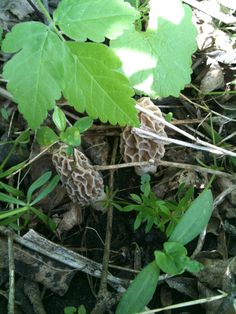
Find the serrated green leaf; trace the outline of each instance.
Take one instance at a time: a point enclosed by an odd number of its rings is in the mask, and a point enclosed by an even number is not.
[[[206,226],[211,216],[213,209],[213,198],[212,194],[210,190],[205,190],[193,201],[188,209],[182,217],[173,231],[168,241],[178,242],[184,245],[188,243],[192,240],[202,232]]]
[[[58,141],[59,139],[59,137],[57,135],[51,128],[47,127],[42,127],[37,131],[36,136],[36,138],[39,144],[43,146],[48,146]]]
[[[103,123],[108,121],[112,124],[118,123],[122,126],[127,124],[130,125],[139,125],[139,122],[136,110],[134,106],[135,102],[132,98],[134,92],[125,76],[118,72],[121,65],[120,61],[113,51],[106,46],[101,44],[91,43],[81,43],[69,42],[68,46],[75,57],[67,62],[67,70],[66,87],[63,93],[70,104],[74,106],[77,111],[82,112],[86,111],[93,119],[99,118]]]
[[[54,12],[54,19],[64,33],[72,39],[80,41],[85,41],[89,39],[96,42],[103,42],[105,38],[114,39],[121,35],[126,30],[132,27],[133,22],[139,17],[139,12],[137,11],[126,2],[122,0],[62,0],[57,8]]]
[[[74,126],[78,128],[80,132],[81,133],[82,133],[89,129],[93,124],[93,119],[91,117],[87,116],[88,117],[83,117],[79,119],[79,120],[74,123]]]
[[[143,311],[145,307],[151,300],[154,293],[155,292],[159,277],[159,269],[154,261],[146,266],[137,276],[131,284],[127,290],[122,297],[120,303],[119,303],[115,313],[118,314],[132,314],[137,313]]]
[[[73,126],[74,127],[68,127],[65,131],[60,134],[61,141],[62,141],[66,144],[72,146],[79,146],[81,143],[81,139],[80,132],[78,128]]]
[[[64,131],[66,127],[66,117],[63,111],[57,106],[56,106],[53,113],[52,117],[53,121],[58,129],[61,131]]]
[[[191,68],[191,55],[196,49],[196,29],[192,22],[192,18],[191,9],[187,6],[182,4],[182,0],[149,0],[150,10],[148,26],[146,32],[140,32],[133,30],[127,31],[119,38],[111,42],[111,46],[122,61],[124,72],[135,89],[140,92],[148,95],[153,98],[160,96],[165,97],[171,95],[178,97],[179,93],[190,80]]]
[[[19,105],[19,111],[23,114],[31,128],[35,129],[41,124],[46,117],[48,111],[54,107],[55,101],[61,97],[61,90],[63,86],[64,64],[65,55],[68,51],[67,47],[49,27],[39,22],[24,22],[16,25],[3,41],[2,50],[9,53],[16,53],[14,57],[5,64],[3,74],[4,79],[8,80],[7,88],[12,94],[15,100]]]

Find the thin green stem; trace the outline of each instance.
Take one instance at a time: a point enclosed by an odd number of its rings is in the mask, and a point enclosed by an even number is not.
[[[42,0],[36,0],[36,1],[42,12],[45,16],[49,22],[52,26],[55,31],[60,38],[60,39],[64,41],[64,38],[63,37],[57,28],[53,20],[46,9],[41,1]]]

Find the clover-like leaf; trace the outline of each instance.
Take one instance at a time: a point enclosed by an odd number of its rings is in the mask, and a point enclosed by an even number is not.
[[[62,141],[68,145],[73,146],[79,146],[81,142],[81,139],[80,132],[78,128],[74,126],[70,127],[68,127],[65,131],[60,134],[60,137]]]
[[[54,12],[54,19],[64,33],[72,39],[80,41],[85,41],[87,38],[96,42],[103,42],[105,38],[114,39],[121,35],[126,30],[132,27],[133,22],[139,17],[139,12],[134,9],[131,5],[123,0],[62,0],[57,8]]]
[[[48,26],[38,22],[28,22],[17,24],[6,37],[2,45],[2,51],[10,53],[16,53],[14,57],[5,64],[3,74],[4,79],[8,80],[7,88],[12,94],[15,100],[19,105],[19,110],[24,116],[28,122],[29,126],[34,129],[38,127],[46,117],[48,111],[54,107],[55,101],[61,97],[61,91],[63,83],[64,64],[63,60],[68,48]]]
[[[162,97],[172,95],[177,97],[186,84],[190,82],[191,66],[191,55],[196,49],[196,29],[192,22],[192,18],[191,9],[186,5],[182,5],[182,1],[178,0],[149,0],[150,10],[148,28],[145,32],[139,32],[133,29],[126,32],[120,37],[111,42],[111,46],[122,61],[124,72],[136,90],[153,98]]]
[[[110,48],[104,45],[95,43],[83,43],[69,42],[68,46],[73,55],[70,60],[66,62],[67,66],[66,86],[63,92],[64,96],[68,101],[77,111],[82,112],[86,111],[93,119],[99,118],[103,123],[108,121],[112,124],[129,125],[139,125],[139,122],[136,110],[134,106],[135,102],[132,98],[134,92],[127,78],[119,71],[121,64],[119,59]]]
[[[59,138],[55,132],[50,128],[45,126],[46,127],[42,127],[37,130],[36,137],[39,144],[43,146],[48,146],[58,141],[59,139]]]

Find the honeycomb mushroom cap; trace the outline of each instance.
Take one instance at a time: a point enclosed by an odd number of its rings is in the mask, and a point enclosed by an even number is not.
[[[61,145],[58,149],[54,150],[52,158],[53,163],[58,173],[61,177],[61,181],[65,186],[69,196],[73,202],[78,203],[82,206],[93,204],[97,201],[102,200],[105,198],[103,179],[101,174],[93,168],[88,158],[79,150],[75,149],[72,155],[68,155],[66,151],[67,145]]]
[[[155,162],[153,164],[142,166],[135,167],[135,170],[138,175],[141,175],[145,173],[155,173],[157,169],[157,165],[159,160],[164,156],[165,150],[164,143],[161,142],[159,143],[150,139],[144,138],[139,135],[132,133],[132,127],[125,127],[121,135],[121,152],[126,163],[135,162],[142,162],[152,160]],[[164,129],[164,124],[156,120],[142,112],[140,112],[139,115],[140,123],[140,127],[153,132],[163,137],[168,137]],[[160,110],[149,98],[145,97],[140,99],[137,103],[144,108],[149,110],[158,117],[162,117],[162,114]]]

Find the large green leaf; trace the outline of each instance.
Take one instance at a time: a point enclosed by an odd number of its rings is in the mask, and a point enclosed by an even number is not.
[[[133,22],[139,17],[139,12],[137,11],[126,2],[122,0],[62,0],[57,8],[54,12],[54,19],[64,33],[75,40],[84,41],[88,38],[89,39],[96,42],[103,42],[105,38],[114,39],[121,35],[126,30],[132,27]]]
[[[168,241],[174,242],[178,242],[184,245],[188,243],[192,240],[202,232],[206,226],[211,216],[213,209],[213,198],[212,194],[210,190],[205,190],[194,200],[188,209],[182,217],[173,231]]]
[[[79,43],[71,42],[67,44],[73,55],[67,62],[67,69],[66,86],[63,92],[64,96],[75,109],[80,112],[86,111],[94,119],[99,118],[103,123],[108,121],[112,124],[118,123],[121,125],[138,125],[139,123],[136,110],[134,106],[135,102],[132,98],[134,92],[127,79],[124,75],[118,72],[121,66],[120,61],[111,49],[104,45],[95,43]]]
[[[190,82],[191,66],[191,55],[196,49],[196,29],[193,24],[191,10],[188,6],[182,4],[181,0],[150,0],[150,13],[148,26],[146,32],[139,32],[135,30],[130,30],[126,32],[119,38],[111,42],[111,46],[120,58],[123,64],[123,70],[136,90],[155,98],[159,96],[165,97],[170,95],[177,96],[186,84]]]
[[[154,293],[155,292],[159,277],[159,269],[155,261],[154,261],[149,264],[139,273],[122,297],[116,310],[116,314],[132,314],[137,313],[143,311],[145,307],[151,300]]]
[[[25,22],[17,25],[13,27],[12,31],[8,34],[3,42],[2,48],[4,52],[13,53],[17,53],[4,67],[3,76],[8,82],[7,87],[14,97],[19,106],[19,110],[24,116],[28,122],[31,128],[37,128],[47,116],[47,112],[54,107],[55,101],[61,97],[61,91],[63,83],[64,63],[65,55],[68,50],[66,46],[51,29],[42,23],[34,22]]]

